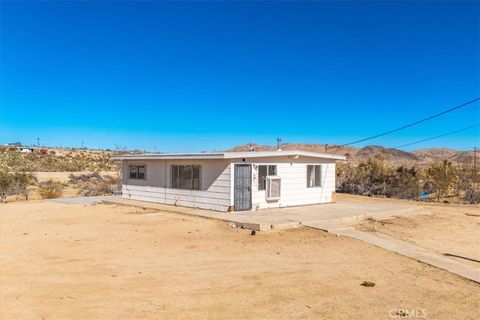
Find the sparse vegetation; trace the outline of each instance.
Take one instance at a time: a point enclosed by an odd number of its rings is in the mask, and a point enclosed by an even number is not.
[[[380,196],[404,199],[418,199],[422,193],[435,194],[436,200],[440,202],[442,198],[449,197],[455,197],[460,201],[472,204],[480,203],[480,193],[478,188],[474,182],[474,178],[473,168],[465,165],[461,166],[456,166],[447,161],[436,163],[426,167],[411,166],[411,167],[387,165],[381,159],[375,158],[371,158],[358,164],[345,164],[339,163],[337,166],[337,191],[347,193],[369,196]]]
[[[54,181],[50,179],[50,180],[43,182],[39,183],[39,192],[40,196],[44,199],[57,198],[61,197],[63,193],[64,186],[61,182],[57,181]]]
[[[40,149],[36,152],[28,153],[23,153],[13,148],[0,150],[0,168],[16,172],[20,171],[27,172],[51,172],[60,171],[64,172],[93,171],[110,171],[115,169],[115,165],[111,159],[112,152],[102,151],[89,151],[73,149],[58,149],[54,150]]]
[[[60,197],[66,195],[73,196],[76,192],[80,195],[88,196],[114,194],[120,191],[119,167],[110,158],[115,153],[142,153],[138,151],[114,151],[67,148],[32,148],[33,152],[22,152],[19,147],[0,147],[0,201],[5,201],[12,196],[22,196],[28,201],[29,193],[34,193],[33,197],[48,198]],[[59,173],[68,172],[86,174],[77,179],[79,175],[75,176],[67,182],[64,175],[41,175],[36,173],[45,172]],[[100,172],[113,172],[109,176]],[[38,178],[42,183],[38,183],[37,176],[44,178]]]
[[[121,180],[119,176],[114,177],[107,175],[102,176],[97,171],[92,173],[75,175],[76,174],[70,174],[69,178],[69,182],[73,185],[77,186],[79,190],[79,195],[86,196],[92,196],[105,195],[116,194],[120,192],[121,184]]]
[[[397,168],[389,167],[380,160],[372,158],[357,165],[345,164],[338,164],[337,169],[337,188],[339,192],[371,196],[380,196],[402,198],[414,198],[419,196],[420,188],[417,169],[413,167],[409,168],[401,166]]]

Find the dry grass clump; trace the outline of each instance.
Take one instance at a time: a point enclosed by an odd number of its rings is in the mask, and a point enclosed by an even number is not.
[[[38,191],[40,195],[43,199],[58,198],[62,196],[63,192],[64,185],[60,182],[51,179],[46,181],[39,183],[38,187],[39,187]]]

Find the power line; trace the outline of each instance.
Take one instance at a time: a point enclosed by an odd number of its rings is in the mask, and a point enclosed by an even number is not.
[[[350,145],[355,144],[387,135],[391,133],[399,131],[418,124],[432,119],[453,111],[461,108],[478,101],[480,100],[480,97],[471,100],[463,103],[441,112],[428,117],[417,121],[389,131],[382,133],[366,138],[341,145],[339,146],[346,146]]]
[[[459,152],[443,160],[449,160],[458,156],[465,154],[465,153],[466,152],[463,151]]]
[[[477,123],[477,124],[450,132],[436,136],[417,141],[411,143],[405,144],[399,146],[393,147],[396,149],[412,145],[439,138],[443,137],[470,129],[480,126],[480,124]]]

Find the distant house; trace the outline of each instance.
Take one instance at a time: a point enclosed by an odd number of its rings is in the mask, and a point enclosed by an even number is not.
[[[24,146],[20,143],[8,143],[6,144],[1,144],[0,146],[3,147],[9,148],[9,149],[24,153],[30,153],[35,151],[35,149],[34,147]]]
[[[19,152],[26,153],[31,153],[35,151],[35,149],[31,147],[19,147],[18,150]]]
[[[335,185],[335,160],[345,160],[345,157],[331,154],[300,151],[270,151],[266,152],[227,152],[175,154],[122,155],[112,158],[122,162],[123,174],[122,198],[174,205],[222,211],[246,211],[269,208],[328,203],[334,201]]]

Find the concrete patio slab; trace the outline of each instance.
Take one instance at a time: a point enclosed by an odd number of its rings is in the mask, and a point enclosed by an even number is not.
[[[114,201],[122,198],[120,197],[122,196],[114,195],[112,196],[103,196],[77,197],[61,198],[49,199],[49,201],[64,204],[71,205],[82,204],[89,205],[101,202],[110,200]]]
[[[423,211],[422,207],[418,206],[381,203],[370,201],[363,203],[347,201],[340,201],[336,203],[308,206],[294,207],[260,210],[256,212],[220,212],[191,208],[152,203],[116,197],[108,199],[102,202],[120,205],[126,205],[177,213],[219,220],[235,224],[239,227],[260,231],[275,229],[280,229],[295,228],[301,225],[320,225],[343,224],[352,224],[371,217],[377,219],[416,212]]]

